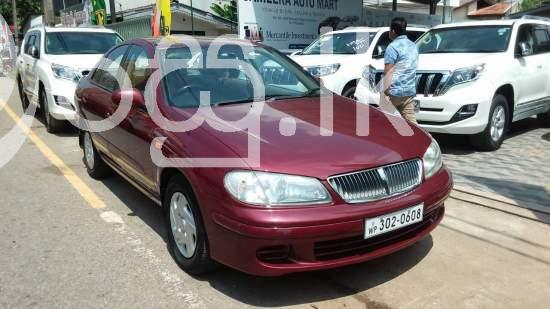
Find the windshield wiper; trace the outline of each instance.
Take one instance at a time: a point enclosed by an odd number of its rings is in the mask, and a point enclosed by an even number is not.
[[[256,101],[258,101],[254,98],[249,98],[245,99],[241,99],[237,100],[220,102],[213,105],[216,106],[220,106],[237,104],[252,103]]]

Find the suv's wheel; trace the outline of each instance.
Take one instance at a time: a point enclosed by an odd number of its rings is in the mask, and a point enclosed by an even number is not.
[[[355,100],[356,99],[355,95],[356,91],[356,87],[355,85],[347,87],[344,91],[343,90],[342,96]]]
[[[83,159],[88,173],[92,178],[97,179],[102,179],[109,175],[110,170],[109,168],[100,156],[96,149],[90,134],[89,132],[84,132],[82,141],[83,153],[84,154]]]
[[[191,191],[185,184],[185,180],[180,176],[175,176],[170,180],[164,196],[163,206],[165,213],[168,238],[168,244],[170,252],[179,266],[188,273],[196,275],[207,272],[213,268],[214,262],[210,259],[207,236],[203,223],[199,207]]]
[[[18,88],[19,95],[23,110],[25,112],[28,108],[30,104],[27,96],[25,93],[23,84],[20,76],[18,74],[17,78]]]
[[[502,95],[496,95],[493,100],[486,129],[480,134],[473,136],[472,141],[479,149],[487,151],[493,151],[499,149],[503,142],[509,126],[509,109],[507,99]]]
[[[47,132],[52,133],[59,133],[65,128],[66,122],[61,120],[58,120],[51,116],[50,112],[49,111],[49,106],[47,98],[47,95],[44,89],[40,89],[40,104],[43,109],[43,113],[45,125]]]
[[[550,125],[550,111],[549,109],[546,113],[542,113],[537,115],[537,119],[539,119],[542,123],[546,125]]]

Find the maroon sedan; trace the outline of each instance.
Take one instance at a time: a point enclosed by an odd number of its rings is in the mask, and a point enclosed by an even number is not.
[[[351,100],[336,95],[333,100],[332,134],[321,134],[321,99],[331,94],[287,57],[270,48],[243,41],[200,39],[192,49],[180,43],[162,47],[159,40],[139,40],[126,42],[112,49],[91,73],[80,81],[77,96],[80,117],[90,122],[108,120],[129,97],[129,112],[116,127],[99,132],[91,129],[82,130],[80,140],[88,173],[94,178],[105,177],[112,169],[164,208],[170,250],[177,263],[187,272],[195,274],[207,271],[217,262],[251,274],[266,276],[276,276],[296,272],[333,268],[362,262],[383,256],[410,246],[430,233],[443,219],[445,201],[452,187],[452,176],[443,164],[438,144],[422,130],[412,127],[413,136],[400,136],[389,120],[389,116],[371,107],[366,120],[371,127],[369,136],[357,136],[356,122],[358,106]],[[199,111],[204,93],[209,94],[212,121],[234,121],[244,118],[259,104],[264,104],[258,119],[260,132],[243,129],[227,132],[208,122],[200,122],[194,130],[173,130],[154,120],[159,115],[172,122],[191,121]],[[210,167],[161,165],[153,158],[151,149],[156,149],[167,159],[181,159],[185,162],[195,162],[196,158],[219,160],[236,159],[242,163],[237,166],[214,165]],[[207,68],[212,58],[238,63],[231,68]],[[251,140],[259,145],[259,163],[249,159]],[[266,95],[259,98],[253,90],[259,78]],[[119,83],[123,71],[127,72],[130,81]],[[245,67],[256,70],[253,79]],[[155,98],[157,102],[151,106],[146,98]]]

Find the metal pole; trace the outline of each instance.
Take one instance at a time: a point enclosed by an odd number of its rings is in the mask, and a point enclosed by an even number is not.
[[[397,11],[397,0],[393,0],[392,3],[392,11],[395,11],[393,12]]]
[[[16,46],[20,45],[19,44],[19,28],[17,18],[17,11],[16,0],[12,0],[12,16],[14,32],[14,38]]]
[[[445,24],[446,22],[447,1],[449,0],[443,0],[443,9],[442,24]]]
[[[194,13],[193,4],[193,0],[190,1],[191,13],[191,31],[193,36],[194,34]]]
[[[117,23],[116,22],[116,11],[115,0],[109,0],[110,11],[111,19],[111,24]]]

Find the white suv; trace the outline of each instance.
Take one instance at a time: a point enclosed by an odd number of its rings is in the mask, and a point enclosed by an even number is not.
[[[25,36],[20,53],[17,60],[17,78],[21,100],[24,110],[31,104],[36,104],[42,111],[48,133],[55,133],[61,131],[67,122],[76,119],[76,107],[74,101],[74,97],[77,84],[80,78],[88,73],[102,57],[105,52],[122,41],[121,37],[114,31],[102,28],[60,28],[36,27],[29,30]]]
[[[339,31],[330,32],[323,35],[302,51],[293,54],[291,58],[311,74],[322,79],[324,86],[333,92],[346,97],[353,98],[357,84],[362,75],[363,68],[371,63],[373,59],[382,58],[387,47],[391,41],[389,37],[389,28],[352,27]],[[424,28],[409,27],[406,32],[409,38],[414,41],[428,30]]]
[[[550,118],[550,22],[532,19],[484,21],[442,25],[432,29],[417,41],[420,55],[417,77],[417,98],[420,108],[417,117],[420,126],[431,132],[439,133],[471,135],[473,144],[483,150],[496,150],[501,146],[507,130],[512,122],[538,115],[542,118]],[[356,96],[359,102],[376,105],[381,100],[378,84],[382,78],[384,63],[380,61],[365,69],[363,78],[358,85]]]

